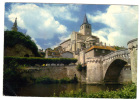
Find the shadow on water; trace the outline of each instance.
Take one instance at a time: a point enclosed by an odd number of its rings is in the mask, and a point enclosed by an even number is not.
[[[91,85],[76,83],[78,84],[36,84],[23,87],[19,88],[17,92],[16,90],[16,94],[19,96],[32,96],[47,97],[51,97],[55,92],[56,97],[57,96],[63,91],[64,92],[69,92],[73,90],[74,91],[79,91],[77,90],[82,89],[82,91],[87,93],[87,94],[91,93],[95,93],[100,91],[102,90],[104,91],[108,89],[109,91],[119,89],[123,87],[123,85]]]

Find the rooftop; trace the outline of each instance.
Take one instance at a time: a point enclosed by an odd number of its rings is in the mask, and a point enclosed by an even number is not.
[[[88,52],[96,48],[97,49],[102,49],[107,50],[116,51],[116,49],[109,46],[93,46],[86,51]]]
[[[87,18],[86,13],[83,21],[83,24],[89,24]]]
[[[68,39],[66,40],[59,45],[61,45],[66,42],[71,40],[72,39]]]

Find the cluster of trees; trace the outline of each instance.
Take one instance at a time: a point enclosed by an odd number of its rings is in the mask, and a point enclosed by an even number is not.
[[[35,43],[33,42],[35,41],[32,41],[30,36],[28,35],[26,35],[20,32],[10,31],[4,31],[4,49],[7,47],[13,47],[17,44],[21,44],[26,47],[30,49],[35,55],[36,57],[40,57],[40,54],[38,53],[38,49]]]
[[[77,61],[77,59],[73,58],[46,58],[32,57],[6,57],[5,55],[4,60],[4,64],[11,64],[9,63],[13,61],[20,65],[29,65],[34,66],[36,64],[42,65],[43,64],[60,64],[69,65],[71,63],[76,63]]]
[[[116,47],[113,47],[117,50],[125,49],[125,47],[114,46]]]

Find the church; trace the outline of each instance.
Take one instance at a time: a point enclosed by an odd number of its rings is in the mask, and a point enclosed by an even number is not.
[[[85,15],[82,25],[80,27],[80,31],[78,32],[73,31],[71,34],[71,37],[67,40],[61,43],[60,44],[60,45],[53,50],[49,50],[47,49],[45,50],[46,54],[46,58],[54,58],[58,57],[57,58],[61,57],[66,58],[76,58],[78,59],[78,63],[79,63],[83,64],[87,58],[92,57],[103,56],[111,52],[116,50],[116,49],[110,46],[106,46],[106,43],[103,44],[97,36],[93,36],[92,33],[92,29],[91,25],[88,21],[87,16]]]

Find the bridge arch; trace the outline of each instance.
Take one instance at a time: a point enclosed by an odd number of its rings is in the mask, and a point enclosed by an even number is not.
[[[123,68],[128,62],[128,60],[120,57],[116,57],[118,58],[112,59],[113,60],[105,63],[107,63],[104,69],[104,77],[103,75],[104,82],[110,84],[115,83],[119,83],[119,81],[118,81],[121,71]]]

